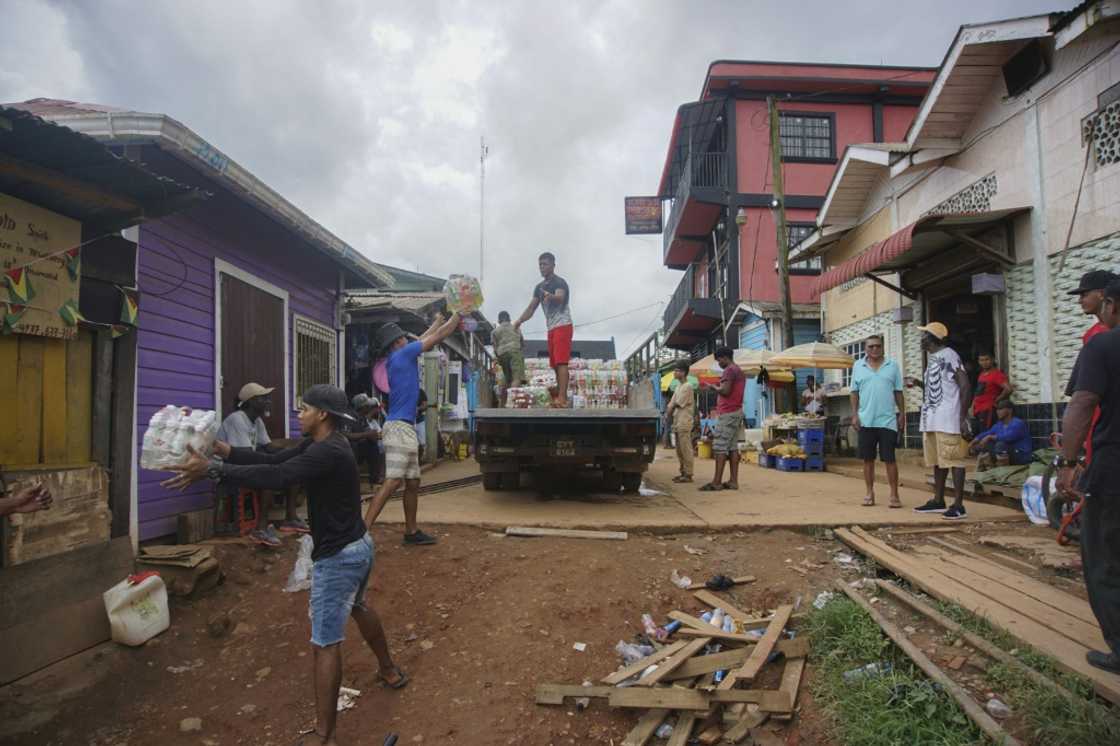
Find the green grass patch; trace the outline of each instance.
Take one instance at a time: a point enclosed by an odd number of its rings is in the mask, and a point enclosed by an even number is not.
[[[839,741],[850,746],[882,746],[894,744],[937,744],[949,746],[983,743],[981,734],[950,697],[933,684],[886,637],[876,622],[850,599],[838,597],[809,615],[805,629],[810,638],[816,672],[813,688],[814,699],[822,704],[833,725],[835,735]],[[889,662],[893,668],[891,673],[850,682],[844,680],[843,673],[874,662]]]
[[[1031,743],[1041,746],[1101,746],[1120,742],[1120,719],[1114,709],[1094,698],[1091,684],[1084,678],[1061,670],[1053,658],[1036,650],[988,621],[954,604],[941,602],[936,605],[942,613],[960,624],[967,630],[989,641],[1010,653],[1021,662],[1065,688],[1074,696],[1072,700],[1050,687],[1037,683],[1017,668],[1003,663],[994,663],[986,672],[986,680],[1007,699],[1008,704],[1024,715],[1025,722],[1032,734]]]

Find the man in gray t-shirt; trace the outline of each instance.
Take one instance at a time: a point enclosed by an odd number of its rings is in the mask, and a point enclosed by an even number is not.
[[[514,328],[519,330],[522,324],[533,316],[538,307],[543,307],[548,329],[548,343],[550,363],[556,374],[558,391],[552,406],[564,408],[569,407],[568,396],[569,370],[573,333],[573,325],[570,308],[570,292],[567,282],[555,274],[555,256],[549,252],[545,252],[538,258],[539,270],[543,280],[535,286],[530,304],[514,324]]]

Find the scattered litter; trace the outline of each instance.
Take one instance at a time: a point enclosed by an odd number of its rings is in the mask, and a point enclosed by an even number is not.
[[[736,584],[736,579],[720,574],[716,574],[707,580],[704,585],[708,589],[716,591],[721,591],[728,590]]]
[[[664,723],[655,731],[655,736],[660,739],[668,739],[672,734],[673,730],[673,726],[668,723]]]
[[[337,703],[336,712],[342,712],[351,709],[356,706],[356,700],[361,694],[360,690],[344,687],[340,687]]]
[[[985,708],[992,717],[999,719],[1005,719],[1011,716],[1012,712],[1008,706],[996,697],[991,697],[986,704]]]
[[[852,555],[845,553],[837,553],[833,558],[834,561],[840,564],[845,565],[851,565],[856,561]]]
[[[201,659],[197,659],[180,666],[170,666],[165,669],[172,674],[179,674],[200,668],[204,665],[204,661]]]
[[[581,652],[585,652],[587,647],[586,643],[580,642],[574,642],[573,647],[576,651]]]
[[[643,481],[639,488],[639,495],[643,497],[648,497],[665,495],[667,493],[647,487]]]
[[[890,662],[878,662],[868,664],[862,667],[850,670],[841,674],[844,681],[850,684],[860,681],[867,678],[873,678],[891,673],[893,667]]]
[[[311,578],[312,562],[311,555],[314,544],[312,537],[308,534],[300,536],[299,547],[299,552],[292,571],[284,588],[284,592],[292,593],[311,589]]]
[[[705,555],[707,553],[703,550],[691,547],[687,544],[682,548],[688,553],[692,555],[701,556]]]
[[[682,589],[687,589],[692,583],[692,579],[687,576],[680,576],[675,568],[671,574],[670,579],[673,584]]]
[[[624,665],[628,666],[656,652],[653,647],[648,645],[636,645],[620,640],[616,645],[614,649],[620,656]]]
[[[426,651],[434,648],[434,643],[429,640],[421,640],[420,645],[421,649]]]
[[[179,727],[180,731],[185,733],[189,732],[200,731],[202,728],[202,722],[201,718],[195,717],[188,718],[185,718],[180,721]]]
[[[910,635],[916,634],[917,630],[915,627],[908,625],[903,628],[906,633]]]
[[[824,606],[836,595],[830,591],[823,591],[817,595],[812,604],[814,608],[819,610],[824,608]]]
[[[243,705],[240,709],[240,714],[246,715],[253,714],[256,710],[256,705],[250,703],[250,704]]]
[[[262,680],[271,674],[271,667],[265,667],[258,670],[255,674],[258,680]]]

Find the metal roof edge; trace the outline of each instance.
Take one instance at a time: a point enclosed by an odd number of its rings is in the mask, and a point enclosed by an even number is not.
[[[233,193],[246,196],[269,214],[336,259],[341,264],[377,285],[392,286],[393,278],[355,249],[313,219],[249,171],[181,122],[165,114],[129,111],[87,113],[47,117],[77,131],[101,140],[129,143],[148,142],[171,145],[181,159],[206,167],[206,174],[230,187]]]

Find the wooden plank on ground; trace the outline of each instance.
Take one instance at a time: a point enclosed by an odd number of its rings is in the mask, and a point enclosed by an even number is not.
[[[580,698],[578,697],[607,698],[614,687],[608,686],[591,686],[587,687],[578,685],[546,683],[537,685],[536,694],[536,703],[542,705],[562,705],[565,697]]]
[[[991,562],[989,558],[971,551],[970,549],[959,544],[934,537],[929,537],[929,541],[952,551],[976,560]],[[1034,566],[1020,560],[1006,556],[1007,560],[1024,568],[1030,570],[1035,570]]]
[[[712,625],[697,617],[678,610],[674,610],[668,614],[668,618],[674,621],[678,621],[687,626],[699,631],[707,632],[715,629]]]
[[[787,660],[779,690],[788,696],[791,712],[787,714],[774,715],[776,719],[787,720],[792,718],[792,711],[796,708],[797,698],[806,662],[804,657]]]
[[[722,742],[726,744],[737,744],[741,742],[749,736],[752,729],[757,728],[764,724],[770,715],[756,707],[752,712],[750,709],[732,727],[723,734],[722,738]]]
[[[975,724],[996,743],[1006,746],[1018,746],[1019,742],[1010,736],[965,690],[942,671],[913,643],[909,639],[903,631],[887,620],[872,607],[862,595],[841,581],[836,583],[836,587],[848,596],[876,621],[888,637],[913,660],[916,665],[931,679],[942,687],[958,704]]]
[[[918,528],[894,529],[887,529],[887,532],[894,536],[917,534],[940,533],[954,533],[964,531],[959,527],[916,527]]]
[[[770,712],[789,712],[788,698],[778,690],[740,689],[703,691],[676,687],[630,687],[622,688],[614,687],[609,695],[609,705],[613,707],[634,708],[662,708],[672,710],[685,710],[706,711],[714,704],[723,704],[743,702],[758,704],[761,708]]]
[[[754,618],[749,614],[737,608],[729,601],[718,596],[707,590],[699,590],[694,593],[694,597],[702,603],[709,605],[714,609],[719,608],[734,619],[738,621],[753,621]]]
[[[601,683],[613,686],[643,671],[650,666],[673,655],[686,645],[688,641],[677,641],[638,661],[600,679]]]
[[[696,723],[701,718],[698,713],[691,711],[678,712],[677,720],[673,727],[673,731],[665,746],[686,746],[690,739]]]
[[[745,647],[712,654],[692,657],[662,681],[673,681],[707,673],[734,668],[746,662],[754,648]],[[808,654],[809,644],[806,638],[799,637],[792,640],[780,640],[775,648],[776,652],[781,652],[787,659],[804,658]]]
[[[1023,663],[1017,658],[987,640],[964,629],[961,625],[945,616],[913,595],[885,580],[877,580],[877,585],[891,596],[914,609],[945,629],[964,639],[967,643],[992,659],[1012,666],[1039,684],[1057,691],[1069,700],[1074,696],[1068,690],[1029,666]]]
[[[508,527],[505,532],[506,536],[529,537],[551,537],[608,540],[627,540],[628,536],[627,532],[601,531],[545,528],[539,527]]]
[[[66,374],[67,378],[66,401],[66,454],[64,460],[68,463],[88,462],[91,458],[92,415],[92,331],[80,329],[77,336],[66,344]]]
[[[1038,650],[1050,654],[1063,670],[1083,676],[1091,681],[1098,694],[1116,704],[1120,704],[1120,676],[1106,673],[1089,665],[1085,660],[1086,648],[1059,635],[1040,624],[982,594],[965,587],[928,568],[919,560],[901,553],[857,528],[853,530],[837,529],[836,536],[847,545],[940,600],[957,604],[973,613],[986,618],[993,624]]]
[[[942,553],[942,557],[952,564],[968,570],[975,574],[1017,590],[1035,600],[1096,627],[1098,623],[1088,603],[1084,600],[1024,574],[1003,566],[979,556],[965,561],[953,556]]]
[[[737,576],[732,578],[733,585],[745,584],[755,582],[757,578],[752,575],[746,575],[742,576]],[[686,588],[688,590],[697,590],[706,588],[706,582],[700,582],[698,583],[694,583]]]
[[[621,746],[644,746],[654,735],[656,731],[669,714],[669,709],[655,708],[643,714],[638,723],[627,735],[623,741]]]
[[[1087,622],[1061,609],[1039,601],[1017,588],[1007,587],[973,571],[968,564],[979,561],[955,562],[943,551],[934,549],[922,555],[931,558],[928,568],[950,579],[1019,612],[1075,642],[1091,649],[1108,649],[1098,624]]]
[[[793,612],[793,605],[783,605],[777,609],[774,616],[765,633],[756,646],[751,655],[742,667],[729,673],[718,687],[724,690],[730,689],[735,686],[738,681],[752,682],[768,659]]]
[[[686,643],[683,647],[661,663],[657,664],[656,669],[638,680],[637,686],[652,686],[656,684],[711,642],[711,637],[701,637]]]

